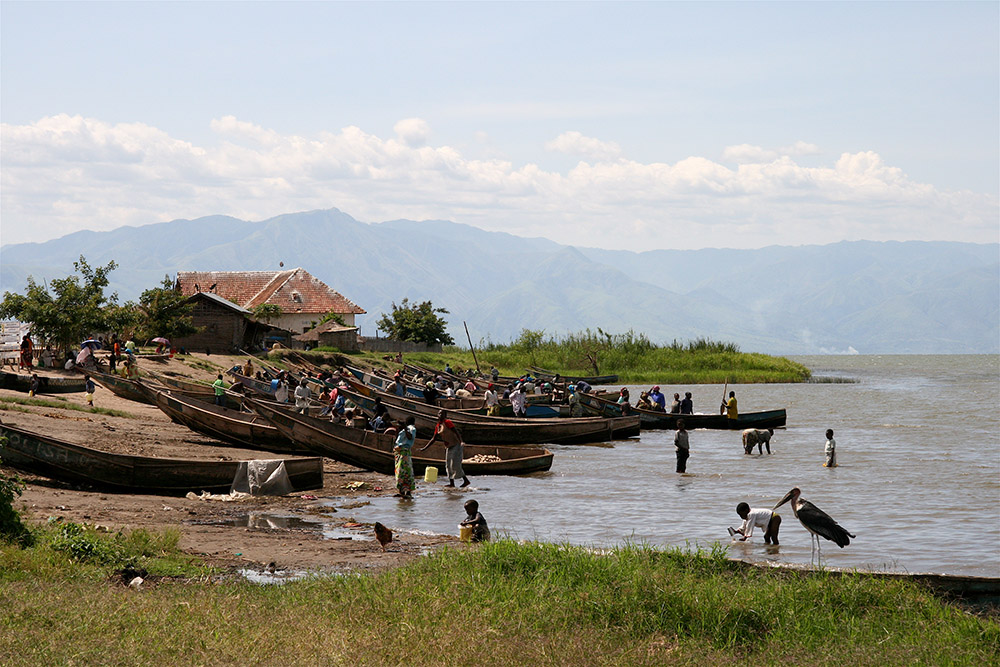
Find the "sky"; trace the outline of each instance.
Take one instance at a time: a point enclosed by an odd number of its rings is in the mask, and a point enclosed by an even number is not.
[[[305,210],[337,208],[364,222],[441,219],[579,246],[635,250],[823,244],[846,240],[947,240],[983,243],[1000,241],[1000,2],[557,3],[287,2],[0,2],[0,11],[0,244],[47,241],[80,230],[102,230],[220,214],[252,221]]]

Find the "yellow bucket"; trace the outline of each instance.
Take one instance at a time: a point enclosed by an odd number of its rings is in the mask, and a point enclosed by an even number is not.
[[[471,542],[473,534],[473,526],[463,525],[459,525],[460,532],[459,536],[461,541],[467,543]]]
[[[431,466],[427,466],[425,469],[424,481],[428,483],[436,483],[438,476],[438,471],[437,467]]]

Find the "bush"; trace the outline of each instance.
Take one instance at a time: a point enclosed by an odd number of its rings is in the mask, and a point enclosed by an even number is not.
[[[22,494],[25,485],[21,479],[17,476],[10,477],[0,472],[0,539],[29,547],[34,541],[33,535],[23,522],[20,513],[13,505],[13,501]]]

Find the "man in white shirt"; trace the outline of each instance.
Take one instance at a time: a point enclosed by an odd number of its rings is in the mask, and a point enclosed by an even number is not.
[[[294,395],[296,412],[307,415],[308,411],[311,393],[306,380],[302,379],[299,385],[295,388]]]
[[[752,509],[746,502],[742,502],[737,505],[736,511],[744,521],[739,529],[730,529],[732,535],[741,534],[740,540],[744,541],[752,536],[754,527],[764,528],[764,540],[766,544],[778,545],[778,534],[781,521],[781,517],[770,509]]]
[[[511,393],[510,396],[511,405],[513,409],[515,417],[526,417],[526,402],[525,393],[523,385],[519,383]]]

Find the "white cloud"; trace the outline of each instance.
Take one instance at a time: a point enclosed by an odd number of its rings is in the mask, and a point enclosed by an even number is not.
[[[615,142],[605,142],[595,138],[587,137],[576,131],[569,131],[560,135],[555,139],[546,143],[545,148],[550,151],[565,153],[600,162],[615,160],[621,155],[621,147]]]
[[[430,135],[430,125],[425,121],[418,118],[409,118],[397,122],[393,128],[401,142],[411,147],[416,147],[425,145]]]
[[[219,213],[255,221],[286,212],[337,207],[362,220],[442,218],[522,235],[545,236],[561,242],[612,248],[754,247],[866,239],[996,241],[997,199],[984,194],[940,190],[912,180],[873,151],[841,154],[831,165],[802,166],[791,153],[814,154],[818,149],[804,141],[776,151],[747,145],[727,147],[723,163],[696,155],[673,164],[627,160],[617,144],[566,131],[545,147],[588,158],[563,173],[499,158],[474,159],[454,147],[428,145],[429,126],[419,118],[397,122],[394,138],[384,139],[353,126],[309,137],[283,134],[226,116],[211,123],[219,141],[201,146],[173,138],[159,129],[141,124],[115,124],[61,114],[26,125],[3,125],[0,146],[2,243],[44,240],[82,229],[101,230]]]

